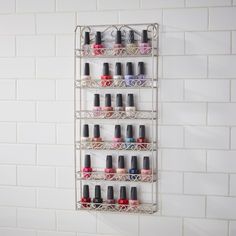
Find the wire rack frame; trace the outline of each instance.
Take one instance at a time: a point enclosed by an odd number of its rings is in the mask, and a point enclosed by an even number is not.
[[[159,25],[156,23],[152,23],[148,24],[133,24],[103,25],[76,25],[74,37],[74,162],[75,186],[75,202],[76,210],[91,210],[98,211],[98,210],[111,212],[134,213],[150,214],[155,213],[158,209],[157,205],[158,201],[158,185],[156,179],[156,175],[158,164],[157,142],[153,138],[155,133],[156,140],[158,137],[158,116],[157,112],[158,108],[158,65],[157,61],[158,59]],[[80,201],[82,192],[82,179],[78,180],[78,173],[82,166],[82,160],[83,148],[81,148],[83,145],[80,138],[80,133],[82,129],[83,119],[94,118],[87,114],[90,117],[81,117],[82,113],[81,106],[82,108],[82,90],[89,89],[89,88],[102,89],[112,88],[117,89],[139,89],[146,88],[151,89],[152,104],[151,115],[150,117],[143,117],[142,113],[139,118],[148,119],[151,123],[151,127],[156,127],[151,129],[151,143],[147,144],[151,146],[148,150],[151,154],[153,160],[151,169],[152,173],[152,177],[146,182],[151,183],[151,200],[149,204],[143,203],[137,207],[127,206],[124,209],[116,204],[112,208],[104,203],[99,207],[94,207],[94,204],[89,204],[89,207],[85,207]],[[101,86],[100,82],[96,80],[89,81],[84,81],[80,79],[82,75],[81,71],[82,65],[82,59],[85,58],[109,58],[124,58],[143,57],[147,57],[151,58],[151,78],[147,78],[145,81],[133,80],[128,87],[123,81],[119,84],[111,82],[108,84],[111,86]],[[105,49],[101,57],[97,56],[94,56],[90,50],[87,55],[83,55],[82,44],[84,31],[89,31],[93,36],[94,30],[98,27],[103,34],[110,31],[113,38],[115,30],[120,30],[124,32],[133,29],[137,37],[141,37],[140,27],[148,30],[150,35],[151,46],[146,54],[144,55],[140,52],[138,46],[134,53],[129,53],[124,47],[118,54],[114,52],[112,48]],[[131,117],[120,116],[120,117],[114,119],[130,119]],[[122,150],[117,149],[117,153]],[[92,36],[91,41],[95,40]],[[78,65],[80,69],[76,69]],[[78,111],[78,104],[80,109]],[[139,177],[136,178],[140,181]],[[115,150],[111,148],[110,150]]]

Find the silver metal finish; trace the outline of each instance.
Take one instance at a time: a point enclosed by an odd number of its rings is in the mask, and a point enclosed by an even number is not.
[[[130,213],[139,213],[150,214],[155,213],[158,209],[158,180],[157,176],[158,164],[158,70],[158,53],[159,31],[159,25],[154,22],[149,24],[137,24],[127,25],[123,24],[115,25],[97,25],[77,26],[75,30],[74,59],[74,149],[75,181],[75,194],[76,210],[99,211]],[[125,182],[125,184],[136,183],[148,184],[150,199],[135,207],[130,205],[125,206],[121,206],[117,204],[108,204],[105,202],[99,205],[91,203],[81,203],[80,200],[82,196],[82,187],[85,182],[93,182],[93,181],[102,183],[110,181],[118,183]],[[126,142],[114,143],[112,141],[94,142],[85,142],[81,140],[81,136],[82,126],[86,120],[105,120],[108,122],[114,122],[136,120],[148,125],[151,131],[148,138],[150,142],[146,143],[124,143]],[[106,174],[102,171],[98,169],[93,169],[93,172],[82,172],[82,159],[85,153],[91,152],[103,151],[104,149],[109,155],[109,152],[120,154],[124,151],[130,151],[134,156],[133,152],[141,153],[142,156],[147,155],[150,157],[152,165],[151,170],[151,174],[144,177],[142,174]],[[97,93],[105,89],[126,90],[137,90],[142,97],[142,91],[151,91],[147,94],[151,97],[151,107],[147,110],[140,110],[126,113],[125,111],[93,111],[84,109],[86,103],[83,99],[83,94],[92,89]],[[105,84],[93,76],[91,79],[81,79],[83,74],[81,65],[85,62],[108,59],[113,59],[121,60],[126,62],[139,59],[143,59],[148,60],[148,71],[150,72],[148,78],[141,79],[137,76],[127,84],[125,80],[117,81],[109,81]],[[139,46],[133,47],[131,52],[125,47],[117,49],[113,49],[112,44],[114,41],[114,32],[121,29],[123,41],[127,44],[127,32],[132,29],[135,33],[136,37],[140,42],[141,32],[144,29],[148,30],[149,34],[150,47],[143,53]],[[92,44],[94,42],[95,32],[100,31],[107,36],[105,48],[99,49],[101,53],[98,55],[94,55],[93,49],[87,49],[84,51],[82,43],[85,31],[90,31]],[[142,194],[142,188],[139,192]]]

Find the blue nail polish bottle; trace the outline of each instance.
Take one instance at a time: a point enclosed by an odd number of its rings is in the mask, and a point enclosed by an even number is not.
[[[144,62],[138,62],[138,73],[137,78],[138,80],[138,84],[142,84],[144,83],[146,79],[145,72]]]
[[[126,70],[125,81],[126,86],[133,86],[135,82],[135,78],[133,70],[133,66],[132,62],[127,62],[126,66]]]
[[[131,161],[131,168],[129,170],[129,174],[139,174],[139,172],[137,162],[137,156],[132,156]],[[138,179],[134,176],[130,175],[130,179],[133,180]]]
[[[132,125],[127,125],[126,136],[125,141],[126,145],[126,149],[131,149],[135,146],[131,143],[133,143],[135,142],[135,139],[133,137],[133,129]]]

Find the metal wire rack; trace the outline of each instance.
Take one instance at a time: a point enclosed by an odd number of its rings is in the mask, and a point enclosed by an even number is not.
[[[158,211],[157,202],[158,204],[158,180],[157,176],[158,162],[158,70],[158,57],[159,25],[156,23],[148,24],[131,24],[109,25],[90,25],[76,26],[75,30],[74,45],[74,154],[75,180],[75,194],[76,210],[99,211],[125,213],[131,213],[152,214]],[[95,142],[85,142],[81,140],[82,126],[86,120],[107,120],[107,122],[135,120],[146,123],[151,126],[149,137],[150,143],[129,143],[123,142],[115,143],[111,141]],[[83,165],[82,161],[85,153],[90,152],[104,151],[108,152],[116,152],[120,154],[124,151],[150,153],[151,163],[151,174],[147,175],[137,174],[129,174],[109,173],[108,175],[99,169],[94,169],[93,172],[82,172]],[[81,202],[82,194],[82,189],[84,182],[89,183],[93,181],[103,183],[107,182],[116,183],[124,183],[128,185],[131,183],[141,183],[149,186],[151,194],[148,203],[142,202],[137,206],[129,205],[109,204],[105,201],[99,204],[90,202],[90,203]],[[138,90],[141,95],[143,89],[149,89],[148,96],[151,96],[151,109],[147,110],[138,110],[134,112],[116,111],[93,111],[84,109],[84,92],[91,89],[95,89],[96,93],[100,90],[106,89],[123,90],[127,91],[132,90]],[[110,59],[124,62],[143,58],[148,65],[148,69],[149,73],[146,78],[141,79],[137,76],[130,80],[128,85],[125,80],[115,81],[111,80],[106,82],[99,80],[95,74],[89,79],[83,79],[82,66],[84,62],[108,60]],[[101,31],[105,47],[100,49],[98,54],[91,48],[84,49],[83,45],[84,35],[85,31],[89,32],[91,37],[91,43],[93,44],[95,40],[95,31]],[[140,48],[138,44],[141,39],[141,32],[145,28],[148,32],[150,46],[146,48],[144,53]],[[114,34],[116,30],[122,31],[122,35],[124,46],[118,49],[113,48]],[[136,38],[136,46],[130,50],[126,45],[128,41],[127,31],[133,30]],[[139,192],[142,194],[142,188]],[[139,185],[141,189],[143,185]]]

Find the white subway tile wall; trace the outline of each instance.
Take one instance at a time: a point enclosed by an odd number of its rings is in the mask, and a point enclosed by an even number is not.
[[[236,70],[236,0],[85,0],[0,0],[0,228],[0,236],[124,236],[128,235],[141,236],[236,236]],[[159,98],[160,125],[159,132],[159,182],[159,212],[152,216],[78,212],[74,211],[73,128],[73,32],[76,24],[150,23],[155,22],[160,23]],[[150,100],[143,99],[142,105],[150,106]]]

